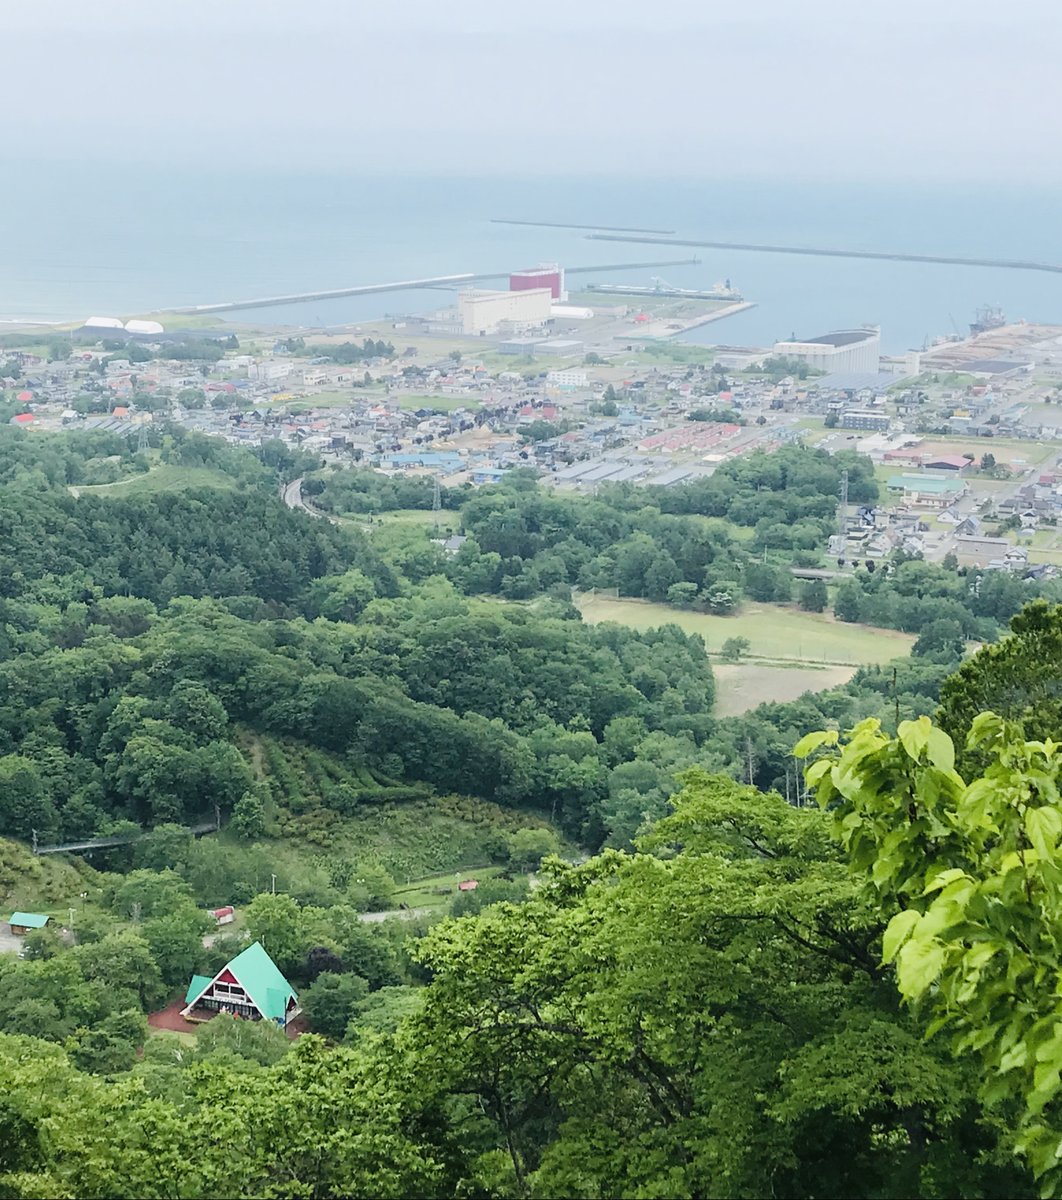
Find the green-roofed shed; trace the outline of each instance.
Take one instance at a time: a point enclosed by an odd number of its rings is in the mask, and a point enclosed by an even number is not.
[[[299,1011],[297,995],[260,943],[255,942],[234,958],[213,977],[194,976],[186,992],[183,1015],[190,1016],[196,1008],[212,1012],[223,1011],[254,1019],[267,1019],[284,1027]]]
[[[34,913],[14,912],[9,919],[9,924],[12,934],[23,935],[32,930],[43,928],[50,919],[47,915]]]

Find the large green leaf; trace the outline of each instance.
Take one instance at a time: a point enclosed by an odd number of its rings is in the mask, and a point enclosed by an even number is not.
[[[894,959],[898,951],[911,935],[921,920],[921,914],[914,909],[907,909],[895,915],[891,920],[883,936],[882,947],[882,962],[889,963]]]
[[[924,994],[940,975],[946,956],[946,947],[938,938],[932,938],[925,941],[910,939],[901,947],[897,959],[897,972],[900,991],[906,998],[915,999]]]

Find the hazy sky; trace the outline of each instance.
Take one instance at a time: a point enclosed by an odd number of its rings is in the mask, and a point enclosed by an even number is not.
[[[464,174],[525,171],[891,177],[913,180],[1062,181],[1062,2],[1048,0],[569,0],[180,0],[2,0],[6,50],[0,84],[8,178],[22,155],[169,158],[179,161],[293,162],[415,172],[426,168]]]

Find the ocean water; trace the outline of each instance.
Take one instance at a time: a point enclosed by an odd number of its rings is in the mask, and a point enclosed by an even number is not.
[[[870,322],[882,325],[883,346],[890,353],[921,346],[926,338],[965,329],[980,304],[999,304],[1010,318],[1062,323],[1062,276],[1012,270],[684,249],[588,240],[578,231],[491,224],[492,217],[671,229],[682,237],[972,256],[1021,257],[1062,263],[1061,193],[996,184],[949,187],[712,179],[610,178],[366,175],[351,167],[327,173],[301,171],[295,164],[203,171],[179,166],[41,163],[28,167],[0,191],[0,318],[48,321],[140,313],[162,308],[465,272],[507,271],[549,260],[572,266],[699,257],[701,264],[577,277],[570,280],[647,283],[654,273],[681,287],[706,287],[727,277],[758,307],[689,335],[702,342],[753,345]],[[453,301],[449,290],[428,290],[313,302],[247,312],[248,322],[325,327],[443,307]]]

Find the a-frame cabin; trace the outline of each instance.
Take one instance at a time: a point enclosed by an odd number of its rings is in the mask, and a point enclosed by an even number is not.
[[[182,1015],[194,1020],[198,1009],[205,1020],[208,1013],[225,1012],[251,1019],[269,1020],[284,1028],[299,1012],[297,994],[259,942],[255,942],[230,961],[213,977],[193,976],[187,991]]]

